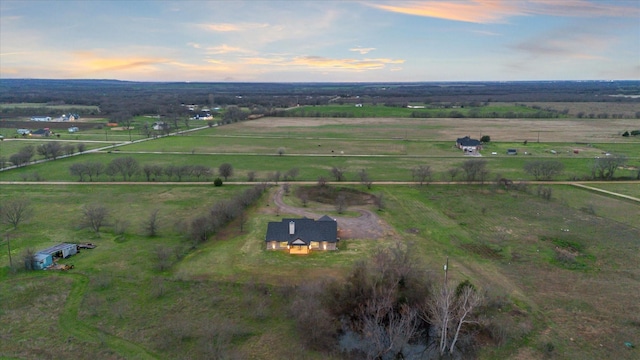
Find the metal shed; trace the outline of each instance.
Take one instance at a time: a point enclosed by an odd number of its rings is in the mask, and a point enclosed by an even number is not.
[[[53,263],[53,259],[51,254],[39,253],[38,253],[34,255],[33,260],[33,268],[36,269],[42,270],[52,265]]]
[[[66,258],[77,253],[77,245],[68,243],[61,243],[46,249],[42,250],[37,253],[42,254],[48,254],[54,257]]]

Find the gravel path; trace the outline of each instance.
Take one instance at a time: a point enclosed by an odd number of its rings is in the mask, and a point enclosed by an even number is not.
[[[333,217],[338,223],[339,235],[341,239],[378,239],[391,232],[391,227],[371,211],[361,208],[350,208],[359,212],[361,216],[355,218],[351,217]],[[317,219],[325,214],[308,211],[307,209],[295,207],[285,204],[282,199],[284,190],[280,187],[273,196],[274,203],[278,206],[281,212]],[[322,209],[317,210],[322,212]]]

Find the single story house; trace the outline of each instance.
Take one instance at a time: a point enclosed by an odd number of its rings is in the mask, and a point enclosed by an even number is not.
[[[306,218],[292,218],[284,219],[280,222],[269,222],[265,239],[267,250],[286,250],[291,254],[307,254],[312,250],[336,250],[339,239],[337,235],[337,221],[326,215],[317,220]]]
[[[52,265],[53,263],[53,258],[51,254],[38,253],[34,255],[33,260],[33,269],[39,270],[43,270]]]
[[[74,133],[79,131],[79,128],[77,127],[70,127],[69,129],[68,127],[68,132],[70,133]]]
[[[517,149],[507,149],[507,154],[510,155],[517,155]]]
[[[473,139],[468,136],[466,136],[462,138],[458,138],[456,141],[456,147],[462,150],[466,153],[475,153],[482,149],[482,142],[476,139]]]
[[[17,129],[17,133],[21,135],[27,135],[31,133],[31,130],[22,128],[21,129]]]

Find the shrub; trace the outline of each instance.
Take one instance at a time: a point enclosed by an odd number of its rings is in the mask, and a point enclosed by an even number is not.
[[[223,184],[223,183],[222,179],[218,178],[217,177],[214,181],[214,186],[222,186]]]

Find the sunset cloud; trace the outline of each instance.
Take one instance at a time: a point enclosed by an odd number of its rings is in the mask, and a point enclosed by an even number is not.
[[[361,53],[359,54],[364,55],[372,51],[376,50],[376,48],[368,48],[357,47],[349,49],[349,51]]]
[[[234,53],[244,54],[248,54],[253,53],[253,51],[245,49],[238,47],[230,46],[226,44],[222,44],[222,45],[211,47],[206,48],[207,54],[216,55]]]
[[[131,71],[131,70],[140,71],[153,71],[156,66],[169,63],[170,60],[163,58],[135,57],[104,57],[91,52],[76,52],[74,59],[74,70],[85,73],[93,73]]]
[[[507,17],[526,14],[518,7],[518,2],[512,1],[488,0],[472,0],[469,1],[397,1],[386,4],[371,4],[371,6],[382,10],[410,15],[426,17],[438,18],[457,21],[479,23],[493,23],[504,22]]]
[[[220,23],[216,24],[202,24],[201,27],[207,30],[217,32],[239,32],[243,31],[252,30],[269,27],[269,24],[261,23],[239,23],[235,24],[231,23]]]
[[[386,11],[411,15],[474,23],[505,23],[508,18],[516,16],[544,15],[553,16],[582,17],[640,17],[640,11],[638,7],[625,6],[609,3],[600,3],[583,0],[534,0],[526,1],[500,0],[493,0],[441,1],[429,0],[427,1],[395,1],[384,4],[374,3],[369,6]]]
[[[400,64],[404,63],[404,60],[383,59],[335,59],[318,56],[301,56],[293,59],[292,64],[306,66],[312,68],[337,69],[362,70],[375,70],[384,68],[387,64]]]

